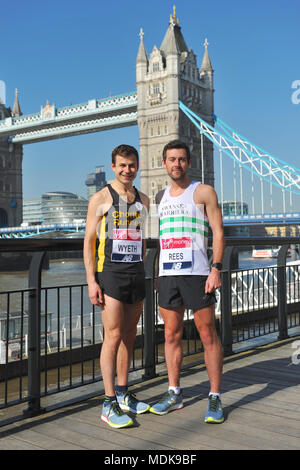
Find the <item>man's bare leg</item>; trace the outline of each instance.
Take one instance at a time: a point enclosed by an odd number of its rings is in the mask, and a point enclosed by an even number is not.
[[[124,318],[122,330],[122,337],[119,346],[117,354],[117,384],[121,386],[127,385],[128,378],[128,374],[132,358],[134,344],[136,336],[137,326],[142,311],[143,305],[143,301],[136,304],[124,304]]]
[[[163,396],[161,400],[153,405],[150,410],[153,414],[164,415],[173,410],[178,410],[183,407],[182,396],[180,388],[180,373],[183,355],[182,352],[182,341],[183,321],[184,307],[179,307],[171,310],[160,307],[160,311],[165,325],[165,357],[168,373],[169,384],[168,395]]]
[[[223,365],[223,355],[222,346],[216,332],[215,325],[214,305],[193,312],[195,324],[200,336],[204,349],[204,355],[205,363],[210,383],[211,391],[213,393],[220,393],[221,380]]]
[[[102,321],[104,329],[104,340],[102,346],[100,358],[100,364],[104,385],[106,395],[111,397],[115,395],[115,387],[116,363],[117,353],[122,337],[122,332],[124,321],[125,312],[123,303],[115,299],[105,295],[105,304],[102,313]]]
[[[132,357],[134,344],[136,336],[137,326],[142,310],[143,305],[143,301],[141,301],[136,304],[124,304],[124,315],[121,341],[118,348],[116,365],[117,373],[117,377],[116,396],[121,409],[126,412],[130,411],[135,414],[139,415],[148,411],[150,407],[148,404],[138,400],[133,393],[128,392],[128,375]]]
[[[169,386],[180,387],[180,371],[182,360],[182,337],[183,321],[184,307],[179,307],[173,310],[171,310],[160,307],[160,311],[165,325],[165,358],[167,366],[169,382]]]

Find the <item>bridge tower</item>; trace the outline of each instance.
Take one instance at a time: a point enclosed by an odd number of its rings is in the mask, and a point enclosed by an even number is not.
[[[192,160],[190,175],[193,180],[202,181],[203,175],[205,184],[214,185],[213,146],[211,142],[203,136],[189,120],[179,109],[178,101],[180,100],[206,121],[213,125],[212,117],[214,110],[213,70],[208,52],[208,43],[205,39],[205,50],[201,68],[197,68],[197,59],[192,49],[188,49],[174,8],[173,14],[171,14],[168,29],[159,49],[156,44],[148,58],[143,39],[144,34],[141,28],[140,33],[140,41],[136,63],[136,74],[138,105],[137,104],[140,141],[141,173],[141,190],[149,195],[152,203],[157,192],[168,184],[168,179],[161,163],[163,146],[169,141],[175,139],[180,139],[188,144],[191,152]]]
[[[22,145],[15,144],[11,144],[8,137],[2,137],[0,140],[0,227],[9,226],[19,226],[22,222],[22,165],[23,149]],[[4,105],[0,99],[0,120],[5,119],[9,119],[20,116],[22,115],[18,98],[18,91],[16,90],[15,100],[12,110]]]

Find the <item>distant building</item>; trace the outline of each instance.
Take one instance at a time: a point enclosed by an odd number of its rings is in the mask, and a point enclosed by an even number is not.
[[[248,210],[248,204],[239,202],[237,201],[224,201],[222,205],[223,207],[222,212],[223,216],[232,215],[245,215],[249,213]]]
[[[42,205],[41,198],[35,198],[37,199],[25,200],[23,202],[23,223],[25,223],[31,225],[35,225],[42,224],[43,217],[42,216]]]
[[[34,225],[45,224],[74,223],[80,221],[85,222],[88,205],[88,200],[87,200],[81,196],[67,192],[50,192],[43,194],[41,198],[32,199],[23,201],[23,224]]]
[[[88,200],[95,193],[101,190],[106,184],[106,174],[103,170],[104,166],[97,166],[96,169],[95,173],[92,173],[88,174],[87,178],[85,182],[85,183],[87,187],[87,192]]]
[[[80,220],[85,221],[88,207],[88,201],[81,196],[67,192],[49,192],[42,195],[41,201],[43,224],[73,223]]]

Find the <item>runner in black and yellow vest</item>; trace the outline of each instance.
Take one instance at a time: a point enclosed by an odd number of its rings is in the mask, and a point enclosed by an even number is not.
[[[123,199],[120,196],[112,186],[108,183],[107,188],[110,194],[112,201],[112,205],[103,216],[101,222],[99,237],[98,257],[97,268],[98,277],[101,278],[100,273],[111,272],[118,274],[121,273],[144,274],[143,256],[144,250],[143,228],[145,224],[147,213],[146,209],[142,202],[139,192],[133,186],[134,198],[132,202],[127,202]],[[116,298],[127,303],[135,303],[123,296],[121,292],[116,292]],[[142,296],[138,300],[144,298]]]
[[[141,314],[145,295],[145,280],[143,258],[145,253],[144,230],[146,217],[149,210],[149,198],[133,186],[133,181],[137,174],[139,162],[137,149],[128,145],[120,145],[113,150],[111,167],[115,174],[115,180],[100,191],[93,195],[89,203],[84,244],[84,258],[90,301],[102,308],[102,321],[104,329],[104,340],[101,351],[100,362],[106,395],[102,410],[101,419],[114,428],[121,428],[133,425],[133,420],[123,411],[128,411],[138,414],[146,412],[150,407],[145,403],[138,401],[132,393],[128,392],[128,374],[136,333],[137,324]],[[96,238],[99,237],[99,243],[96,264]],[[117,373],[117,385],[113,384]]]

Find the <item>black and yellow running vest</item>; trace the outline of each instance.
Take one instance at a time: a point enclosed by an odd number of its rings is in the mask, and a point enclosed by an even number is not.
[[[123,272],[127,271],[132,273],[143,272],[143,256],[144,242],[143,235],[147,212],[143,205],[138,191],[134,186],[135,198],[132,203],[128,203],[108,184],[107,186],[113,201],[112,205],[102,218],[100,226],[97,268],[97,272],[107,271],[108,270],[116,272]]]

